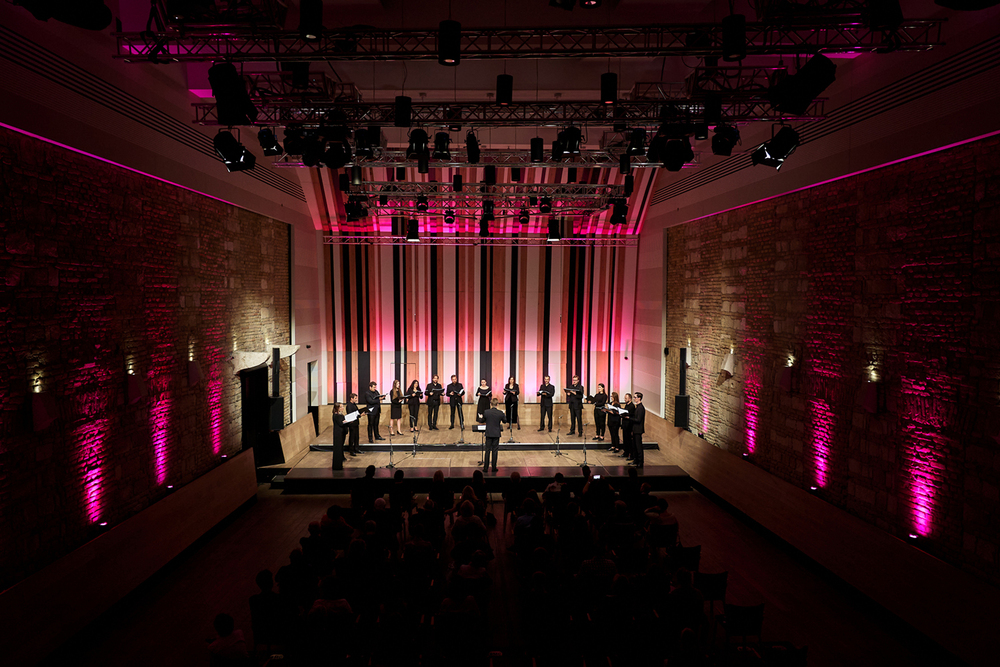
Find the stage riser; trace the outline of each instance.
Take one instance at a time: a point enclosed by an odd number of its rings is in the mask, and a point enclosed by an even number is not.
[[[518,411],[519,422],[523,430],[539,428],[541,407],[536,403],[521,403]],[[553,407],[553,433],[561,426],[564,433],[570,428],[570,416],[567,403],[556,403]],[[590,404],[585,404],[582,416],[586,433],[592,436],[594,432],[594,407]],[[451,423],[449,404],[444,404],[439,408],[438,425],[440,429],[448,429]],[[332,408],[328,406],[320,406],[320,417],[319,432],[324,431],[332,422],[331,416]],[[464,417],[467,430],[476,420],[476,403],[464,403]],[[387,432],[389,427],[390,404],[383,404],[380,414],[380,429],[383,434]],[[427,418],[428,410],[426,404],[421,403],[417,426],[422,429],[428,427]],[[403,430],[410,428],[408,408],[404,404],[401,422]],[[362,433],[367,429],[367,417],[361,417]],[[498,408],[504,410],[502,403]],[[458,426],[456,415],[456,431]]]
[[[460,451],[465,453],[482,450],[482,443],[453,444],[417,444],[416,449],[418,453],[423,452],[435,453]],[[508,443],[501,440],[500,447],[501,451],[555,451],[553,443]],[[361,452],[387,452],[391,449],[388,444],[373,444],[361,443]],[[394,444],[392,450],[398,453],[410,453],[413,449],[412,441],[401,444]],[[560,450],[569,451],[582,451],[584,446],[580,443],[560,443]],[[314,444],[309,448],[313,451],[332,451],[332,445]],[[587,445],[587,451],[607,451],[607,447],[599,447],[600,443],[594,443],[596,446]],[[654,442],[647,442],[643,444],[643,450],[656,450],[659,446]]]

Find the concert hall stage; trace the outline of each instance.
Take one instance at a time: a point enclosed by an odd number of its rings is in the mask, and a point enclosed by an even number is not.
[[[416,449],[410,433],[392,438],[391,468],[386,467],[390,462],[389,439],[370,444],[362,434],[362,455],[355,457],[348,456],[342,471],[332,471],[330,446],[332,433],[328,430],[316,437],[307,450],[286,464],[261,467],[261,481],[271,481],[272,486],[283,488],[286,493],[349,493],[354,479],[362,476],[367,465],[377,466],[376,479],[383,480],[387,490],[396,469],[402,469],[416,492],[426,491],[436,470],[442,470],[458,492],[480,467],[482,448],[480,434],[465,433],[466,444],[458,444],[460,431],[444,429],[439,431],[422,430],[417,436]],[[608,450],[609,442],[587,441],[586,460],[582,441],[578,436],[565,441],[560,437],[560,455],[556,455],[556,433],[540,432],[534,429],[514,430],[515,443],[509,443],[509,432],[501,439],[497,473],[486,473],[489,492],[501,492],[509,481],[510,473],[516,471],[532,485],[541,488],[559,471],[570,481],[581,478],[581,467],[585,460],[594,474],[605,476],[614,483],[628,476],[626,461]],[[636,472],[657,491],[690,489],[690,480],[686,472],[671,463],[654,442],[646,442],[644,448],[644,467]]]

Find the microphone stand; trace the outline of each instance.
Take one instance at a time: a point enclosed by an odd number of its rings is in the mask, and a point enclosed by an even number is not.
[[[392,431],[390,427],[389,442],[389,449],[390,459],[388,464],[383,467],[390,469],[397,467],[393,463],[393,450]]]
[[[583,449],[584,459],[581,465],[583,467],[588,465],[587,460],[587,449],[586,445],[587,445],[586,437],[583,435]],[[585,431],[585,426],[586,426],[585,422],[581,418],[581,432]]]
[[[554,456],[564,456],[560,450],[560,445],[561,423],[561,415],[557,419],[558,427],[557,425],[556,447],[556,451],[554,452]]]

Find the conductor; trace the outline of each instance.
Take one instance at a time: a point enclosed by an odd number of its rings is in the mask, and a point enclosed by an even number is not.
[[[484,412],[483,416],[486,428],[485,433],[486,452],[483,463],[484,467],[483,471],[488,473],[491,454],[492,456],[492,472],[497,473],[497,463],[499,447],[499,442],[502,435],[502,423],[508,423],[505,413],[497,408],[500,399],[493,398],[490,403],[491,407]]]

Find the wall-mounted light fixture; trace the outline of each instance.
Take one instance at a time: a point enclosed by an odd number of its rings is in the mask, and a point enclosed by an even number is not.
[[[735,357],[734,346],[731,346],[729,353],[725,357],[720,374],[722,380],[730,379],[734,375],[735,365]]]
[[[786,357],[785,364],[780,370],[778,376],[778,383],[780,390],[792,393],[794,391],[796,384],[798,366],[796,364],[796,358],[794,353],[790,352]]]

